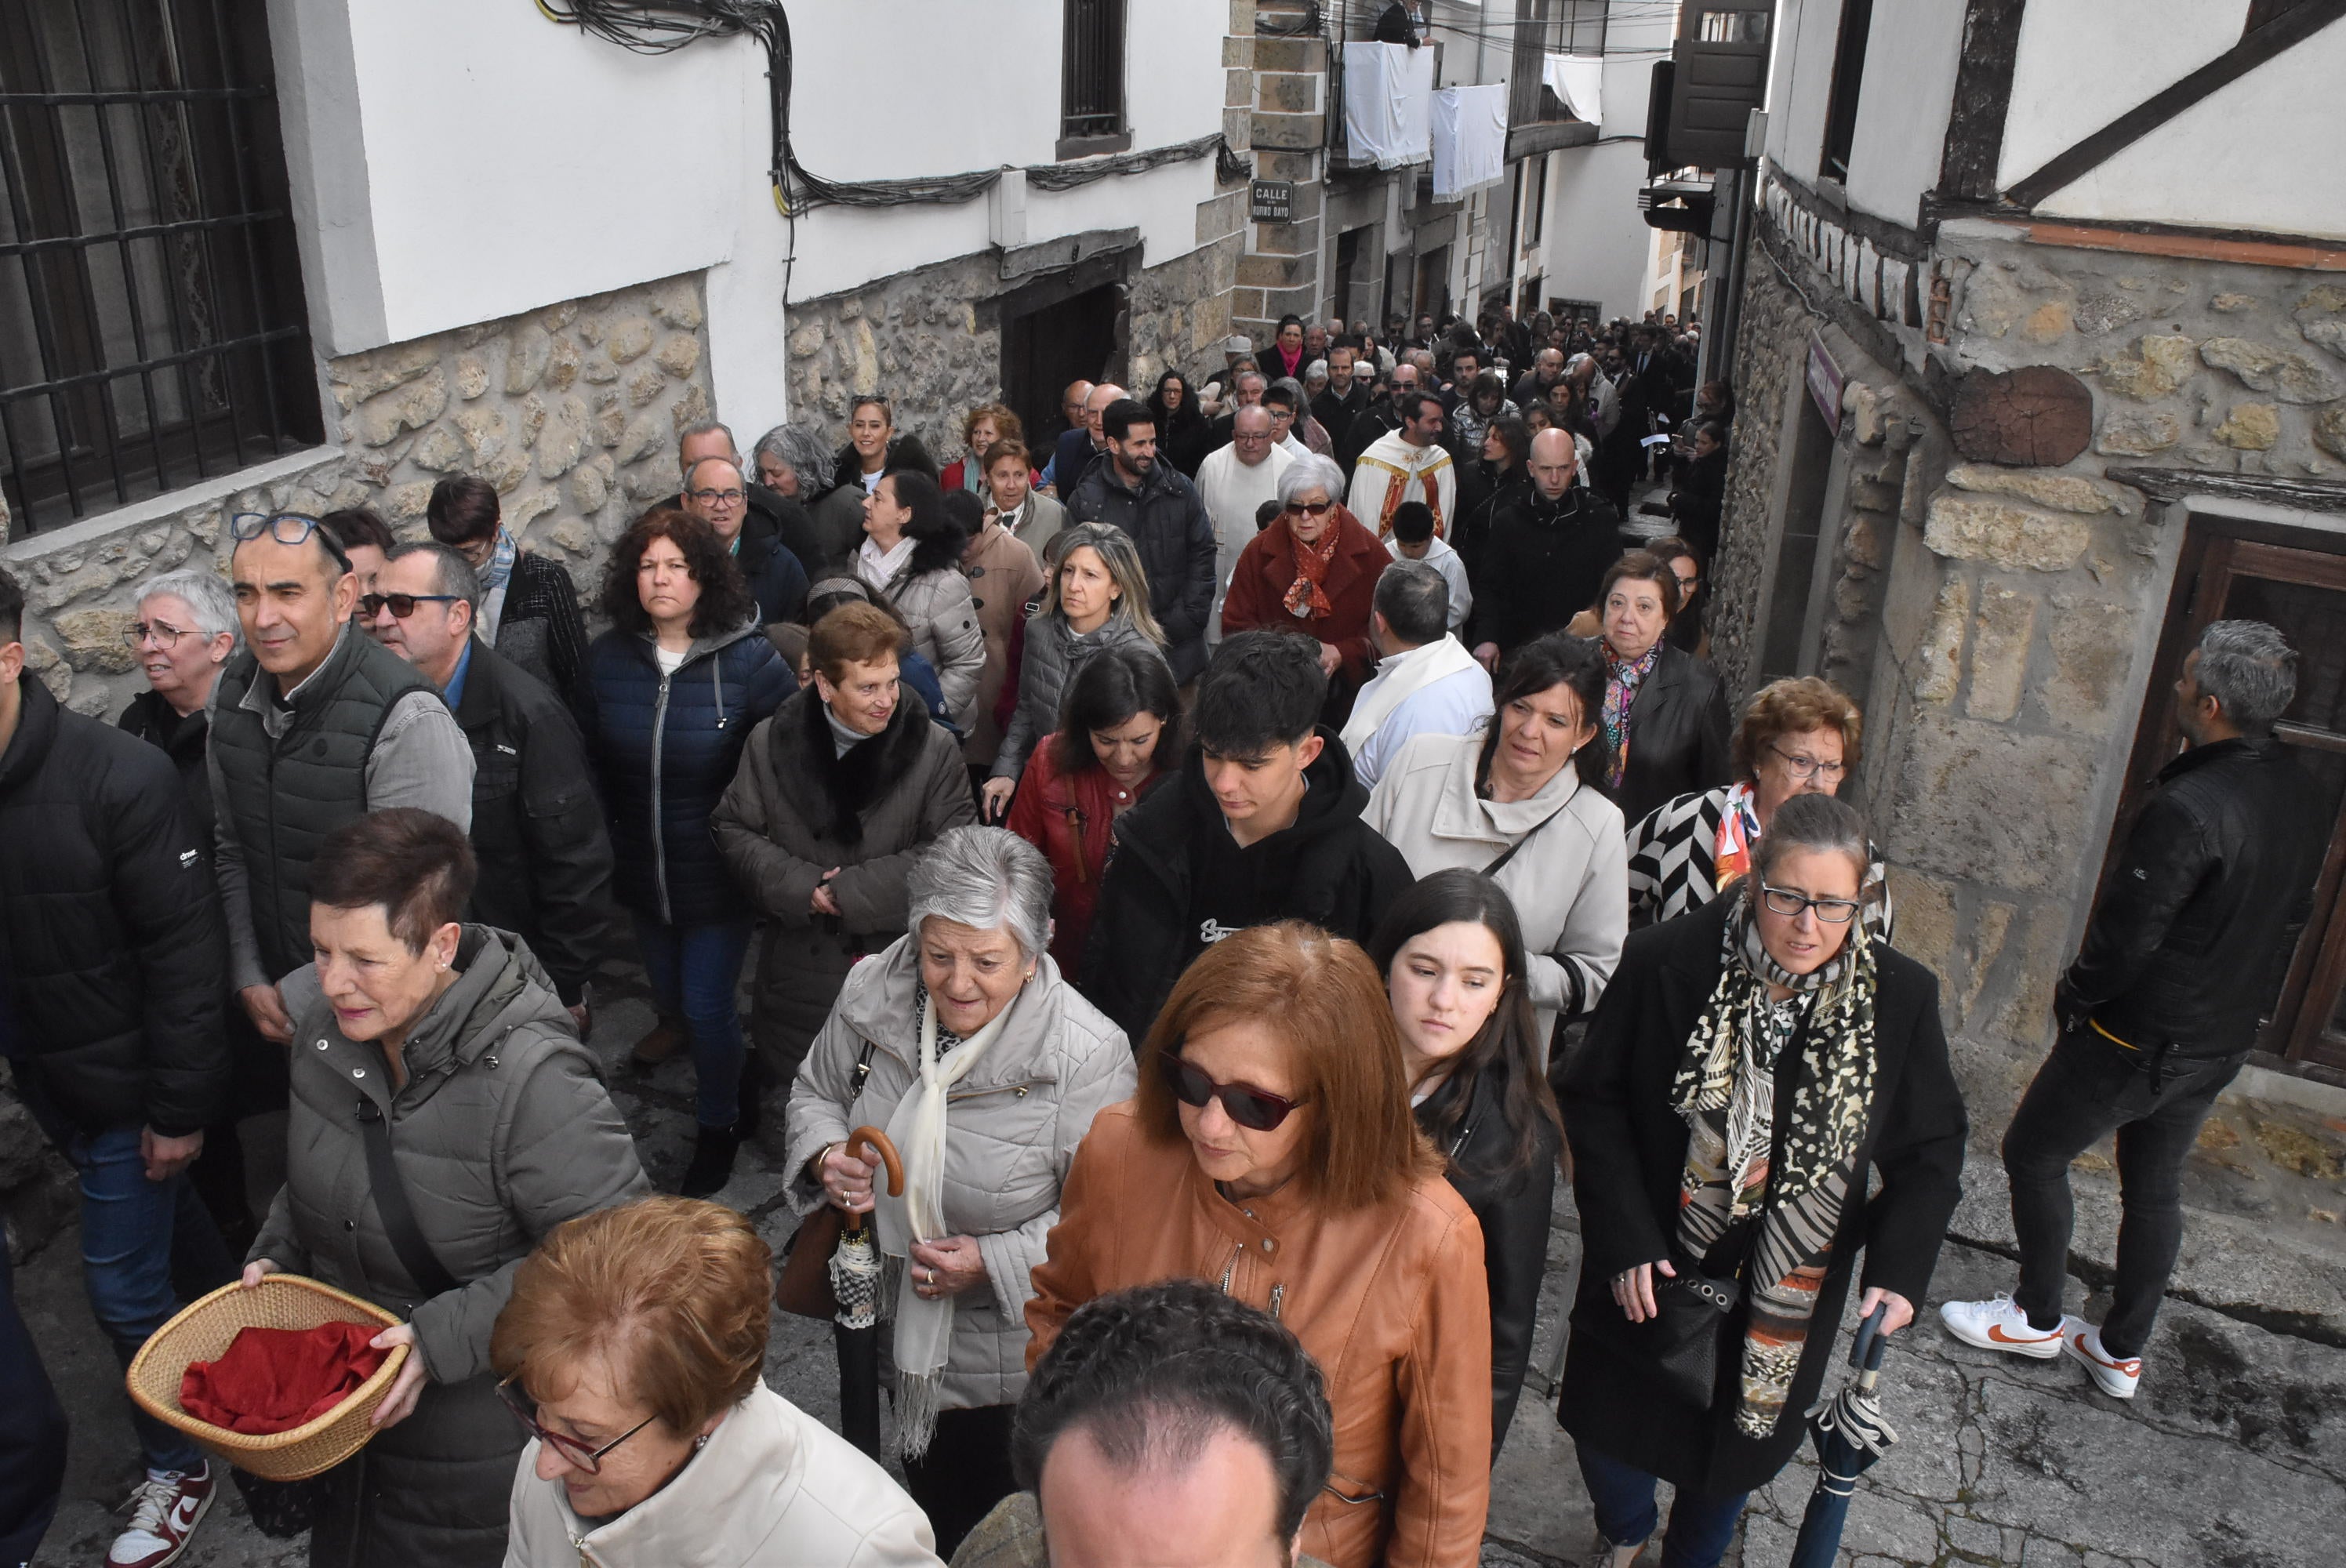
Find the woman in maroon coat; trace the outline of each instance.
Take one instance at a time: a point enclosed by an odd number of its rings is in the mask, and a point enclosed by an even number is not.
[[[1256,628],[1305,631],[1321,642],[1321,664],[1330,678],[1331,709],[1349,709],[1351,697],[1373,671],[1380,657],[1369,635],[1375,583],[1391,558],[1383,545],[1341,504],[1342,475],[1332,462],[1315,453],[1296,458],[1278,482],[1282,514],[1246,545],[1236,564],[1221,618],[1224,636]]]
[[[1118,647],[1101,650],[1083,664],[1066,697],[1060,729],[1032,750],[1005,826],[1045,852],[1054,871],[1052,954],[1064,978],[1076,983],[1096,904],[1114,820],[1178,765],[1182,753],[1178,692],[1168,667],[1153,647]]]

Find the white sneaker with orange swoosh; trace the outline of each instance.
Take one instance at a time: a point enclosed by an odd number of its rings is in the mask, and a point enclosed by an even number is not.
[[[2075,1317],[2066,1317],[2062,1328],[2063,1349],[2087,1369],[2096,1386],[2108,1396],[2125,1400],[2134,1399],[2140,1378],[2142,1363],[2141,1357],[2117,1358],[2111,1356],[2103,1345],[2099,1329]]]
[[[1957,1339],[1974,1347],[2042,1359],[2055,1359],[2063,1352],[2062,1327],[2042,1331],[2030,1326],[2026,1314],[2005,1293],[1989,1300],[1943,1302],[1939,1310],[1943,1324]]]

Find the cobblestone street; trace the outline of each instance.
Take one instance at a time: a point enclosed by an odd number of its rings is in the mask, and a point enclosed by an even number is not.
[[[2187,1257],[2147,1354],[2141,1395],[2130,1405],[2101,1397],[2073,1363],[2005,1360],[1951,1341],[1930,1310],[1895,1343],[1883,1375],[1887,1414],[1903,1440],[1863,1481],[1851,1512],[1843,1561],[1856,1568],[1972,1563],[2037,1568],[2334,1568],[2346,1492],[2346,1272],[2334,1213],[2341,1199],[2339,1129],[2283,1107],[2225,1105],[2193,1165]],[[100,1559],[131,1480],[132,1444],[112,1360],[88,1321],[70,1229],[18,1274],[18,1295],[75,1421],[66,1502],[36,1563],[76,1568]],[[1550,1401],[1535,1386],[1523,1401],[1496,1474],[1484,1563],[1511,1568],[1580,1563],[1594,1535],[1588,1504]],[[678,1061],[648,1076],[620,1064],[649,1018],[639,991],[619,979],[594,1034],[656,1183],[672,1184],[689,1153],[689,1068]],[[2001,1169],[1975,1147],[1966,1177],[1967,1199],[1933,1283],[1933,1299],[1990,1295],[2012,1283]],[[778,1316],[767,1368],[773,1387],[827,1420],[836,1418],[835,1361],[822,1325]],[[198,1568],[292,1568],[306,1562],[306,1543],[260,1537],[232,1493],[221,1501],[181,1562]],[[1815,1471],[1800,1464],[1754,1501],[1734,1564],[1778,1568],[1787,1561]],[[1567,1194],[1560,1192],[1533,1374],[1552,1363],[1580,1256]],[[2076,1272],[2091,1278],[2107,1263],[2115,1196],[2092,1154],[2081,1161]],[[778,1247],[792,1229],[778,1172],[748,1149],[724,1199],[747,1210]],[[2073,1283],[2069,1306],[2099,1315],[2083,1278]]]

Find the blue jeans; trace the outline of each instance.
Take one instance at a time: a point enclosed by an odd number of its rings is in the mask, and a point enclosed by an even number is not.
[[[1576,1443],[1578,1463],[1592,1501],[1599,1531],[1612,1544],[1625,1546],[1647,1541],[1660,1521],[1656,1500],[1657,1477],[1601,1454],[1584,1443]],[[1731,1542],[1749,1494],[1711,1495],[1678,1488],[1675,1495],[1660,1568],[1717,1568]]]
[[[132,1125],[91,1135],[70,1134],[61,1140],[62,1150],[79,1174],[84,1283],[95,1317],[126,1369],[137,1350],[180,1306],[170,1275],[175,1227],[210,1227],[211,1222],[184,1173],[160,1184],[148,1180],[140,1148],[140,1129]],[[133,1419],[149,1470],[196,1471],[203,1465],[202,1454],[189,1439],[133,1406]]]
[[[736,1003],[736,990],[753,930],[749,921],[674,926],[639,916],[634,921],[650,989],[660,1010],[683,1017],[696,1074],[696,1115],[700,1126],[729,1128],[738,1122],[740,1089],[746,1047]]]

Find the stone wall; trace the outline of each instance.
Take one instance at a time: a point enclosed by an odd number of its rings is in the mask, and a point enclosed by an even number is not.
[[[422,537],[428,494],[438,478],[466,473],[487,478],[502,494],[505,522],[530,549],[568,565],[585,593],[593,591],[607,545],[647,502],[676,492],[675,431],[709,414],[701,280],[687,275],[327,361],[323,370],[341,447],[297,454],[11,545],[5,561],[28,593],[28,661],[64,702],[82,712],[110,715],[144,685],[120,636],[136,612],[129,596],[143,577],[189,563],[225,569],[225,519],[240,511],[317,512],[360,505],[373,506],[402,537]]]
[[[882,280],[862,289],[790,304],[790,383],[793,417],[811,421],[842,443],[852,396],[874,391],[890,396],[898,430],[917,436],[942,464],[961,454],[961,422],[970,408],[1002,396],[1002,320],[996,300],[1013,287],[1000,277],[1000,252],[985,250]],[[1127,280],[1127,377],[1133,388],[1147,390],[1168,365],[1193,372],[1222,366],[1219,342],[1230,330],[1229,300],[1239,254],[1240,237],[1228,229],[1229,199],[1217,198],[1199,208],[1200,247],[1159,266],[1137,269]],[[741,432],[745,443],[761,433]]]
[[[2180,516],[2110,476],[2127,463],[2335,484],[2346,470],[2346,289],[2331,275],[2242,264],[2024,244],[1997,225],[1948,223],[1940,229],[1933,271],[1949,284],[1943,343],[1892,323],[1897,369],[1862,357],[1843,391],[1840,434],[1848,482],[1826,501],[1836,556],[1821,668],[1864,702],[1869,720],[1863,782],[1899,904],[1898,946],[1933,966],[1976,1125],[2000,1127],[2050,1037],[2050,999],[2096,886],[2147,679],[2145,667],[2169,598]],[[1765,618],[1757,584],[1784,524],[1771,515],[1788,400],[1804,398],[1800,352],[1811,330],[1831,335],[1847,315],[1817,316],[1755,250],[1738,351],[1741,401],[1719,565],[1712,648],[1734,691],[1749,693]],[[1949,435],[1947,395],[1965,373],[2033,365],[2067,370],[2093,391],[2091,443],[2067,464],[2033,469],[1964,461]],[[1837,290],[1762,219],[1760,238],[1816,301]]]

